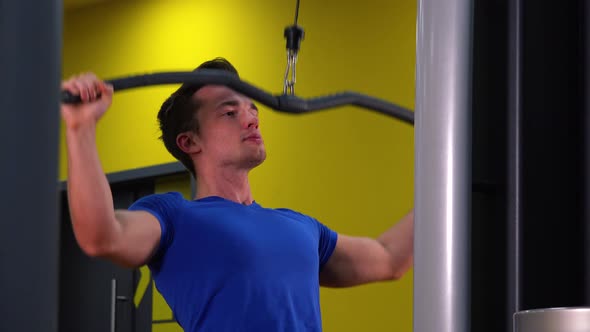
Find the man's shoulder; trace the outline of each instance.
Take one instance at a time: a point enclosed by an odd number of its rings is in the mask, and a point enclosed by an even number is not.
[[[142,199],[163,200],[168,200],[181,201],[185,200],[185,199],[180,192],[174,192],[170,191],[172,192],[159,193],[155,193],[145,196],[140,199]]]
[[[310,221],[315,220],[314,218],[306,214],[296,210],[288,208],[275,208],[271,210],[273,210],[277,213],[285,216],[291,218],[296,219],[302,221]]]
[[[176,207],[182,204],[185,200],[183,196],[178,192],[167,192],[165,193],[156,193],[152,194],[142,197],[133,203],[130,208],[132,210],[137,208],[146,207],[154,207],[158,206],[163,207]]]

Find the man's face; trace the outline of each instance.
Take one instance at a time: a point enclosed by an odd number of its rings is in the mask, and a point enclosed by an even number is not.
[[[197,115],[199,126],[199,139],[201,147],[200,158],[215,167],[233,166],[243,169],[251,169],[265,161],[266,153],[263,140],[259,130],[258,110],[250,99],[224,86],[208,85],[198,90],[193,97],[197,99],[200,106]]]

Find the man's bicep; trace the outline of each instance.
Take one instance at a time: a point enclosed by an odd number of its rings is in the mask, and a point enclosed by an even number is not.
[[[356,237],[343,235],[339,234],[335,249],[330,258],[326,263],[320,273],[320,285],[330,287],[348,287],[371,282],[390,279],[391,272],[389,262],[390,255],[387,251],[379,242],[374,239],[363,237]]]
[[[117,239],[108,258],[121,265],[129,267],[137,267],[146,264],[154,253],[159,244],[162,232],[160,224],[157,218],[151,213],[144,211],[140,211],[116,210],[115,214],[120,226]]]

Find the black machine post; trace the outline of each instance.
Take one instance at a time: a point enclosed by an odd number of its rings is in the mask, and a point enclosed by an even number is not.
[[[58,267],[59,241],[57,169],[58,165],[59,107],[59,84],[61,72],[62,2],[57,0],[30,0],[26,1],[1,1],[0,6],[0,31],[1,37],[0,74],[0,106],[3,118],[0,122],[2,163],[0,161],[0,174],[2,178],[2,229],[0,233],[0,283],[2,300],[0,304],[0,331],[56,332],[58,324]]]

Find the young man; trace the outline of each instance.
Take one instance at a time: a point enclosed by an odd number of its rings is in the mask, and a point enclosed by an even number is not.
[[[264,208],[253,200],[247,174],[265,160],[266,152],[259,128],[258,110],[250,99],[224,86],[182,86],[163,104],[158,116],[164,142],[168,150],[190,170],[196,179],[197,189],[194,200],[186,200],[177,193],[153,195],[140,199],[127,210],[114,210],[109,185],[101,168],[95,142],[95,126],[112,102],[113,89],[89,72],[63,82],[63,88],[81,96],[83,103],[76,105],[62,105],[62,116],[65,121],[69,164],[68,193],[72,223],[78,243],[88,255],[106,258],[126,267],[136,267],[146,264],[150,267],[157,287],[171,307],[178,322],[187,331],[321,331],[319,300],[319,286],[346,287],[372,282],[398,279],[411,267],[413,260],[413,216],[412,212],[376,239],[337,234],[313,218],[291,210]],[[238,75],[232,65],[224,59],[218,58],[205,63],[198,68],[223,69]]]

